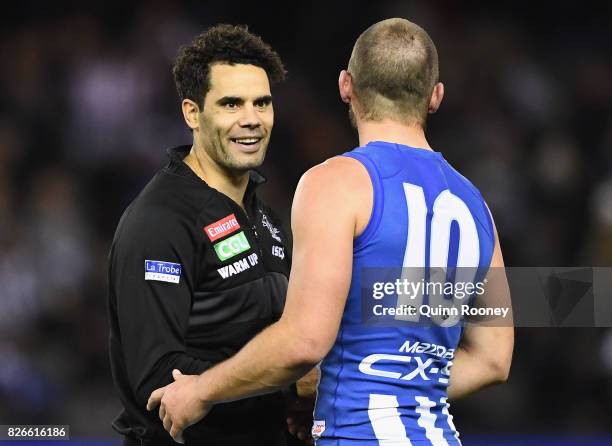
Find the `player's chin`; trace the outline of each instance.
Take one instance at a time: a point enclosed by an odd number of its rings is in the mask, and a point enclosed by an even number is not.
[[[244,153],[236,154],[233,161],[234,167],[243,170],[247,170],[251,169],[256,168],[262,165],[264,161],[266,152],[265,147],[256,152],[250,153]]]
[[[229,167],[234,170],[239,171],[247,171],[258,167],[263,164],[265,154],[261,154],[260,156],[254,156],[255,154],[252,155],[247,157],[247,156],[234,157]]]

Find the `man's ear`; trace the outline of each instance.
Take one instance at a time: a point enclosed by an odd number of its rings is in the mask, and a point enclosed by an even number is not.
[[[443,99],[444,93],[444,86],[442,82],[438,82],[434,87],[428,108],[428,113],[435,113],[438,109]]]
[[[200,110],[198,104],[193,101],[189,99],[184,99],[181,104],[182,108],[183,115],[186,123],[192,130],[198,129],[199,127],[198,114],[199,116]]]
[[[353,92],[352,79],[351,75],[345,69],[340,72],[338,83],[340,96],[342,101],[346,103],[350,103],[351,101]]]

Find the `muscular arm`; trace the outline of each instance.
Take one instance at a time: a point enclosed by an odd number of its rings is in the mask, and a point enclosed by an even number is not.
[[[350,207],[341,198],[344,186],[338,182],[333,166],[321,165],[308,172],[301,180],[296,192],[292,210],[292,226],[294,237],[293,262],[285,309],[280,320],[266,329],[233,357],[208,372],[202,386],[203,394],[208,401],[215,403],[273,391],[295,381],[306,373],[325,356],[333,344],[338,330],[350,282],[352,261],[352,245],[355,225]]]
[[[514,340],[514,333],[511,315],[507,318],[488,321],[484,324],[467,324],[461,341],[454,358],[448,392],[449,400],[459,399],[490,385],[505,382],[508,378],[512,356]],[[506,276],[503,269],[504,263],[496,233],[496,243],[487,280],[487,291],[484,297],[489,306],[511,308],[510,295]]]

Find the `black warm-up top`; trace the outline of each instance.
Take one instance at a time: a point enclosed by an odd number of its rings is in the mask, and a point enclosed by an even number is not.
[[[260,331],[280,317],[285,301],[290,263],[287,239],[278,221],[256,196],[255,189],[265,179],[252,170],[244,201],[246,212],[230,198],[207,185],[182,161],[191,147],[184,146],[169,150],[170,161],[148,184],[122,216],[113,241],[109,261],[110,356],[114,382],[124,409],[112,425],[117,431],[134,439],[156,444],[173,444],[172,439],[164,430],[156,410],[147,413],[146,403],[151,391],[173,382],[171,372],[175,368],[186,374],[198,374],[233,355]],[[231,445],[275,444],[274,438],[284,429],[283,395],[276,393],[215,406],[206,418],[185,430],[186,444]]]

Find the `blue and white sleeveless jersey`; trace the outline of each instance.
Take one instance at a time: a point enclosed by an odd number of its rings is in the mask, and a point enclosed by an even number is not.
[[[447,163],[440,153],[386,142],[373,142],[342,155],[356,159],[366,167],[373,185],[374,197],[371,218],[364,232],[354,240],[352,280],[339,332],[333,347],[320,366],[321,374],[314,417],[313,433],[317,446],[370,445],[391,445],[395,446],[422,445],[449,446],[461,444],[450,414],[447,396],[450,367],[463,330],[460,324],[450,327],[405,324],[385,327],[363,325],[362,320],[362,273],[364,269],[373,268],[430,267],[472,267],[484,274],[490,265],[495,239],[491,217],[482,196],[474,186]]]

